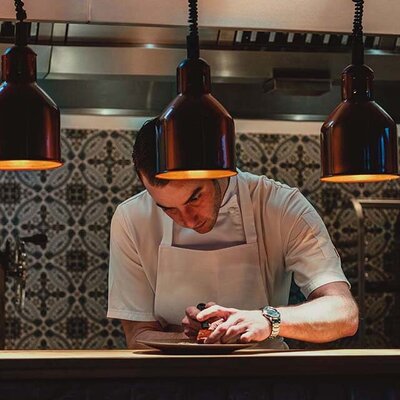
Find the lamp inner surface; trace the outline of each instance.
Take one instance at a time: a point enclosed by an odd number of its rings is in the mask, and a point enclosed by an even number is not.
[[[233,171],[227,170],[184,170],[180,171],[169,171],[162,173],[157,174],[156,177],[160,179],[178,180],[193,179],[215,179],[224,178],[236,175],[238,173]]]
[[[58,161],[31,160],[0,160],[0,170],[40,170],[51,169],[59,167],[63,165],[63,163]]]
[[[396,175],[388,174],[362,174],[360,175],[338,175],[334,176],[322,177],[320,180],[324,182],[343,183],[355,183],[372,182],[385,181],[392,180],[400,178],[400,176]]]

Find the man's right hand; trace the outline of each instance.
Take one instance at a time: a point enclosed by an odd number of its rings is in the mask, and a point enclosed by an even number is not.
[[[200,311],[196,306],[191,306],[185,309],[185,316],[182,320],[182,324],[184,331],[185,334],[190,338],[196,338],[199,330],[201,329],[201,325],[199,321],[198,321],[196,317],[197,315]],[[215,302],[209,302],[206,304],[206,308],[216,304]]]

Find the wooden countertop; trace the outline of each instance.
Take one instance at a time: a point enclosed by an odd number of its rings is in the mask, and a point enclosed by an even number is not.
[[[245,349],[226,355],[167,355],[151,350],[26,350],[0,351],[0,379],[51,379],[110,378],[177,377],[213,377],[230,376],[251,377],[301,375],[372,375],[381,374],[400,375],[400,349],[358,349],[267,352],[255,349]]]

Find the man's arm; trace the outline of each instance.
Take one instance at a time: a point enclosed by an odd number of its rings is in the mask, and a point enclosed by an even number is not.
[[[281,321],[280,336],[310,342],[318,343],[329,342],[343,337],[352,336],[357,332],[359,320],[358,317],[358,308],[351,294],[347,284],[344,282],[333,282],[322,286],[313,291],[308,298],[307,302],[297,305],[277,308],[281,315]]]
[[[187,339],[187,337],[184,333],[179,331],[183,328],[176,326],[168,326],[169,331],[167,332],[163,330],[161,324],[157,321],[141,322],[137,321],[121,320],[125,335],[126,339],[127,347],[130,349],[136,349],[143,348],[147,347],[138,343],[137,344],[137,340],[148,340],[179,339]]]
[[[320,343],[332,341],[342,337],[354,335],[358,328],[358,309],[346,283],[342,282],[333,282],[322,286],[313,291],[306,302],[297,306],[278,307],[281,317],[280,336],[309,342]],[[266,340],[271,332],[271,324],[262,314],[260,310],[246,311],[214,305],[199,313],[197,317],[200,322],[212,318],[222,318],[226,321],[218,326],[208,338],[207,343],[240,341],[245,342]]]

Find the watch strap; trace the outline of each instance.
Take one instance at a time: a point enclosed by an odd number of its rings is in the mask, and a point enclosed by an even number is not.
[[[267,338],[276,338],[279,334],[280,329],[281,319],[279,311],[275,308],[270,306],[266,306],[261,309],[263,316],[269,320],[271,324],[271,332],[269,337]]]

